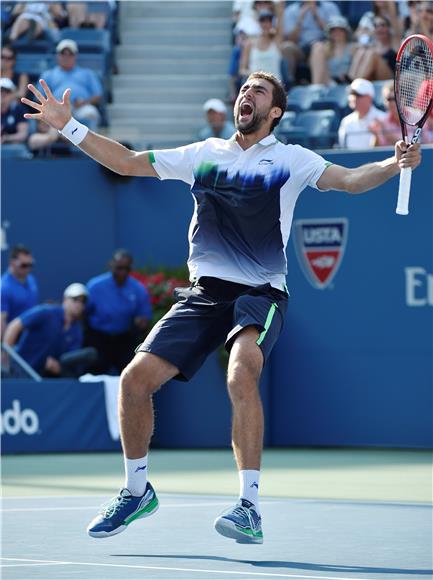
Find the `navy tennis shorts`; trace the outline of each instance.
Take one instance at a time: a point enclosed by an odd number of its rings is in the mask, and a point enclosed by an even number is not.
[[[192,378],[202,365],[209,354],[224,343],[229,352],[237,333],[249,326],[255,326],[260,334],[257,342],[266,361],[281,331],[287,308],[288,297],[287,293],[274,288],[269,283],[255,287],[247,286],[210,277],[202,277],[189,288],[175,288],[175,297],[177,302],[170,310],[155,326],[141,345],[137,348],[136,352],[148,352],[159,356],[176,366],[180,371],[177,379],[186,381]]]

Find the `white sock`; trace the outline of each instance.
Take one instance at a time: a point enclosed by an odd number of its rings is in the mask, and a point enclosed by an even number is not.
[[[133,496],[143,496],[147,483],[147,455],[142,458],[136,459],[129,459],[124,455],[125,475],[125,487],[130,491]]]
[[[258,514],[260,515],[258,496],[260,473],[260,471],[256,470],[239,470],[240,490],[240,498],[244,498],[253,503]]]

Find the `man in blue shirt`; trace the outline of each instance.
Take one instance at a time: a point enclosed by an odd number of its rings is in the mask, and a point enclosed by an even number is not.
[[[37,284],[34,276],[30,273],[34,265],[34,261],[31,251],[23,245],[16,245],[11,249],[9,259],[9,268],[1,278],[1,335],[3,336],[7,323],[14,319],[24,311],[36,305],[39,300],[39,294]]]
[[[235,132],[235,128],[232,122],[228,121],[226,117],[227,109],[223,101],[216,98],[211,98],[203,105],[203,109],[206,114],[207,125],[200,130],[199,135],[199,140],[204,140],[213,137],[218,137],[224,139],[229,139]]]
[[[116,371],[119,375],[132,358],[135,348],[140,341],[139,335],[144,333],[152,314],[150,299],[145,287],[135,279],[129,276],[133,260],[131,254],[124,250],[119,250],[114,253],[110,266],[111,271],[91,279],[87,285],[89,296],[86,344],[97,349],[99,356],[99,360],[94,372],[99,374]]]
[[[96,351],[92,349],[82,349],[83,333],[80,321],[83,315],[87,298],[87,291],[85,286],[76,282],[68,286],[64,291],[63,305],[42,304],[25,311],[8,325],[3,341],[10,346],[40,374],[51,377],[68,376],[78,377],[86,372],[88,368],[96,359]]]
[[[78,66],[76,62],[78,51],[78,47],[75,41],[68,39],[63,39],[56,47],[58,66],[45,72],[43,78],[48,79],[54,95],[61,100],[65,90],[68,88],[72,88],[74,96],[73,106],[74,116],[91,129],[95,130],[100,122],[100,115],[97,107],[100,103],[103,92],[101,84],[97,76],[92,70]]]

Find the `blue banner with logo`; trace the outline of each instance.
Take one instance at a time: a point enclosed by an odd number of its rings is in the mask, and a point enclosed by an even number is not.
[[[2,453],[37,452],[91,451],[115,450],[120,448],[119,441],[111,437],[108,424],[105,401],[104,383],[83,383],[73,380],[62,380],[52,379],[37,383],[24,379],[2,380],[1,423]]]

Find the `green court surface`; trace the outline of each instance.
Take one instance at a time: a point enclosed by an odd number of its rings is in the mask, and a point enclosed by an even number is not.
[[[262,464],[261,495],[271,497],[431,503],[432,499],[432,452],[424,450],[339,449],[270,449],[265,451]],[[2,460],[2,491],[4,497],[19,496],[37,496],[106,494],[111,495],[123,485],[123,461],[120,453],[90,453],[86,454],[58,454],[5,456]],[[149,478],[159,492],[172,493],[238,495],[238,480],[231,450],[211,450],[152,450],[149,456]]]

